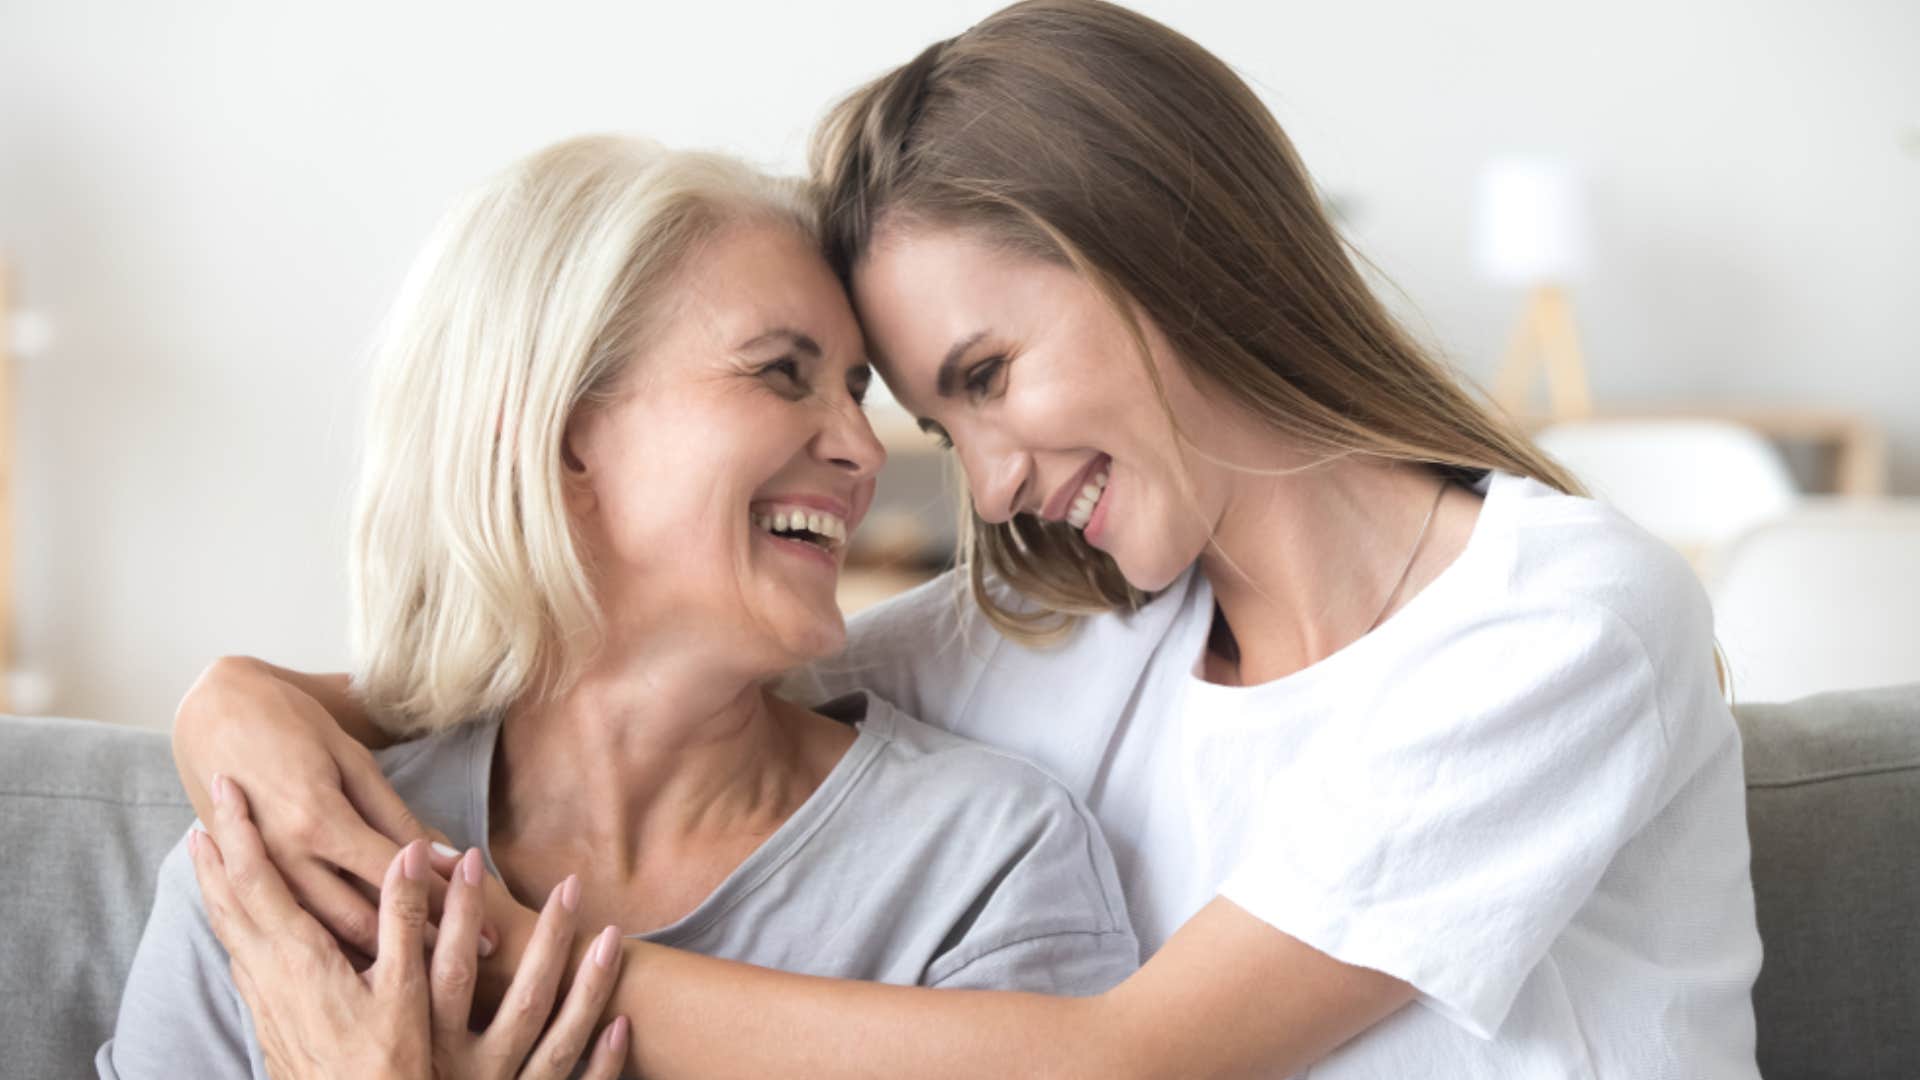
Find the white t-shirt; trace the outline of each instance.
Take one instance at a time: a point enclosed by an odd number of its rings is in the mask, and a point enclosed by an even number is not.
[[[1310,668],[1260,687],[1224,688],[1196,677],[1214,610],[1210,586],[1192,571],[1137,614],[1090,619],[1062,646],[1030,649],[1001,638],[945,577],[855,620],[846,656],[815,667],[794,692],[827,696],[864,685],[922,718],[1037,761],[1083,798],[1108,834],[1142,950],[1148,954],[1216,895],[1337,959],[1391,973],[1416,987],[1419,999],[1313,1068],[1314,1077],[1756,1077],[1751,989],[1761,958],[1750,883],[1740,739],[1715,681],[1709,605],[1683,559],[1605,507],[1524,479],[1495,473],[1467,548],[1436,580],[1372,633]]]

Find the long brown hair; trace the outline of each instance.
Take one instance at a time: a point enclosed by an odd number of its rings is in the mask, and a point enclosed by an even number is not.
[[[844,278],[865,253],[883,217],[968,230],[1006,248],[1069,265],[1104,293],[1129,326],[1144,362],[1147,342],[1133,311],[1144,312],[1196,379],[1227,394],[1310,454],[1367,456],[1426,465],[1465,479],[1497,468],[1575,492],[1578,484],[1505,419],[1482,404],[1400,327],[1368,288],[1279,123],[1231,68],[1196,43],[1151,19],[1101,0],[1029,0],[1010,6],[856,91],[834,107],[814,138],[811,163],[821,194],[828,255]],[[960,551],[975,598],[996,626],[1024,640],[1052,636],[1079,614],[1138,607],[1146,598],[1072,528],[1023,516],[992,526],[969,512]],[[990,570],[1030,602],[1006,605],[987,587]]]

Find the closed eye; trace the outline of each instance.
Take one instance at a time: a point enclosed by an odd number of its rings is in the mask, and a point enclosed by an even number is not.
[[[977,402],[992,395],[1007,366],[1007,359],[1003,356],[995,355],[983,359],[968,369],[963,381],[963,386],[969,398]]]
[[[756,374],[777,382],[785,382],[792,391],[804,391],[806,388],[797,359],[791,356],[785,356],[759,367]]]
[[[942,426],[935,421],[923,418],[916,422],[921,431],[935,438],[942,449],[950,450],[953,446],[951,438]]]

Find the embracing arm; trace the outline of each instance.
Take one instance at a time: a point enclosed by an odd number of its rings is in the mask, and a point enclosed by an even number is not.
[[[1267,925],[1225,899],[1216,899],[1172,937],[1141,970],[1108,993],[1080,999],[991,991],[928,990],[792,975],[629,940],[625,965],[608,1013],[632,1017],[631,1071],[666,1078],[722,1073],[839,1076],[924,1076],[1031,1075],[1120,1077],[1286,1075],[1306,1067],[1414,999],[1413,987],[1383,973],[1342,963]]]
[[[371,751],[392,741],[373,724],[343,675],[311,675],[286,670],[252,658],[226,657],[209,666],[178,706],[171,741],[181,781],[201,821],[213,820],[212,777],[225,773],[249,790],[274,793],[255,809],[259,829],[298,899],[344,941],[371,955],[376,943],[378,923],[375,905],[338,874],[342,870],[375,887],[401,845],[416,839],[441,839],[419,822],[385,779]],[[443,887],[434,886],[436,906]]]

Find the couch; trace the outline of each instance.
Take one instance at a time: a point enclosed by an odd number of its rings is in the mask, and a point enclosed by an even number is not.
[[[1737,711],[1745,738],[1754,885],[1765,960],[1755,991],[1760,1064],[1768,1078],[1920,1078],[1920,684],[1823,695],[1788,704],[1746,706]],[[142,928],[158,863],[193,818],[175,778],[165,737],[158,732],[80,721],[0,717],[0,1062],[0,1077],[89,1077],[93,1051],[110,1033],[123,980]]]

